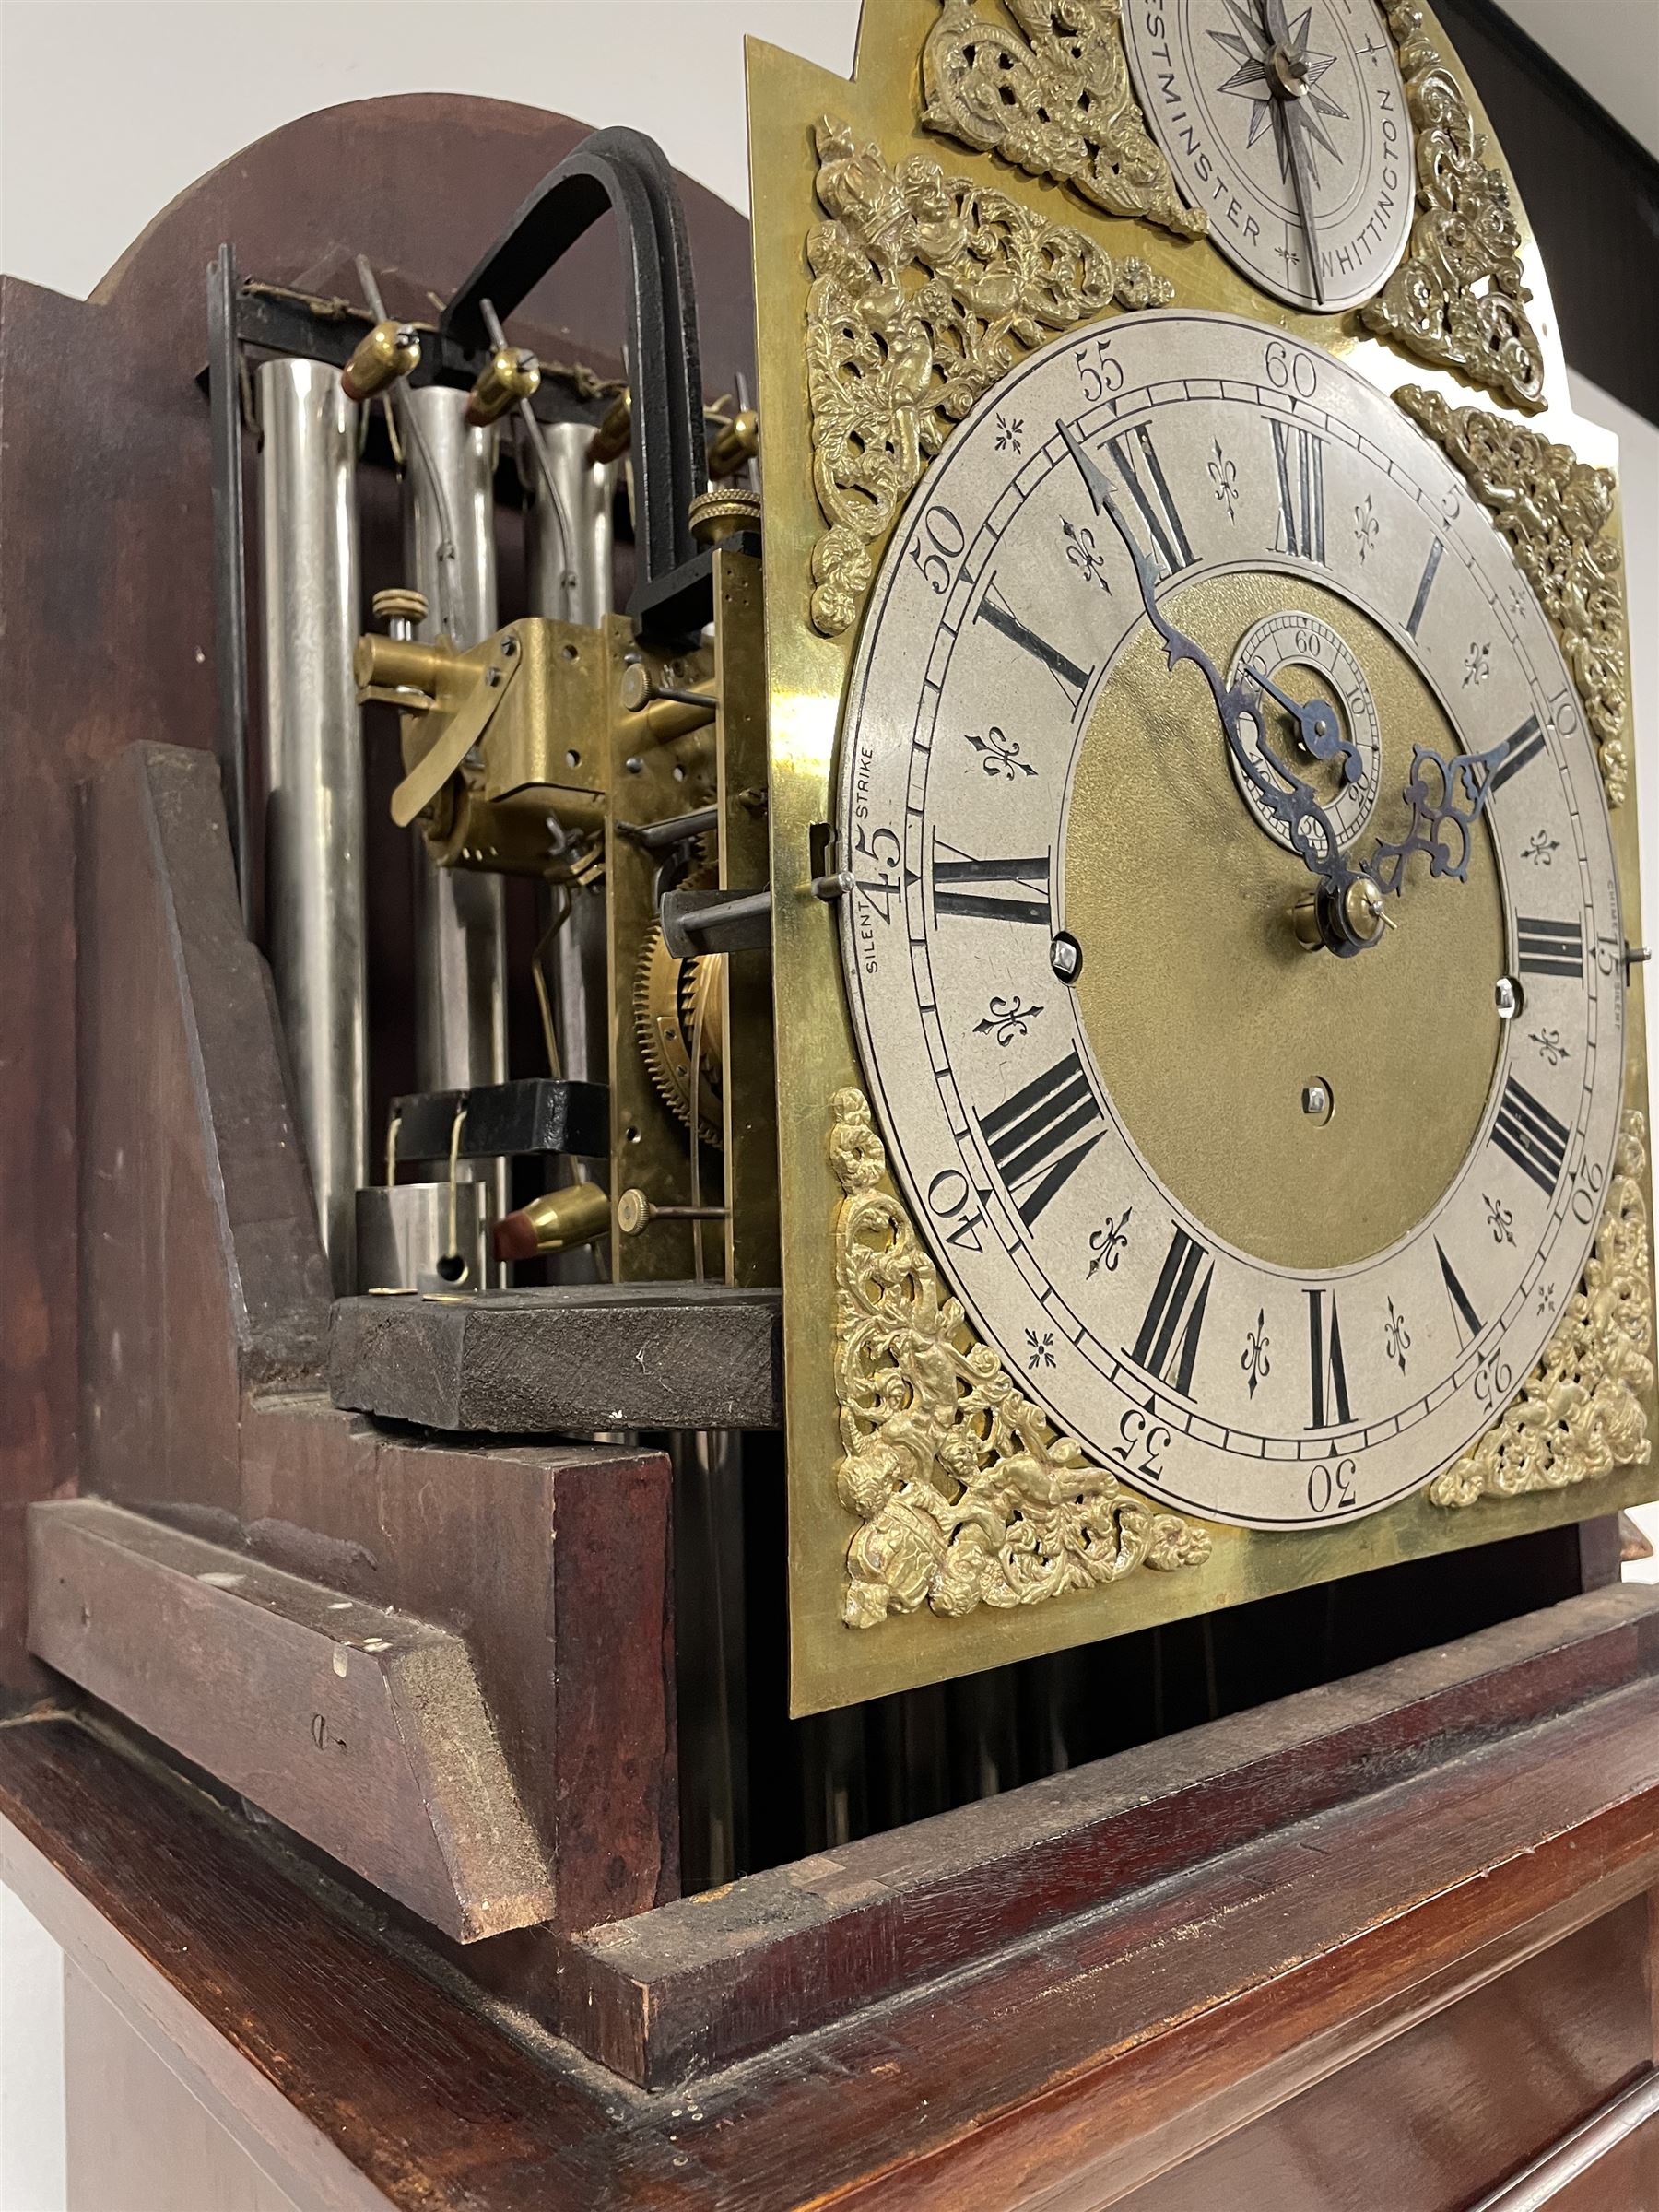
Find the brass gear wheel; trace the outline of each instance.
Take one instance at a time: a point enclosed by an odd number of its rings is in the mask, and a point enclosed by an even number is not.
[[[721,1091],[724,1053],[724,956],[711,953],[681,960],[668,952],[659,924],[653,923],[641,947],[633,990],[635,1030],[641,1056],[653,1084],[668,1108],[687,1129],[690,1127],[692,1043],[700,1000],[702,1075],[700,1101],[700,1141],[719,1147],[723,1142]],[[700,869],[686,880],[695,886],[705,875]]]

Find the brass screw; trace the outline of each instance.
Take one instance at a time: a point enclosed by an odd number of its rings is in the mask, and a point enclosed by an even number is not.
[[[631,1236],[640,1233],[653,1220],[724,1220],[729,1218],[726,1207],[658,1206],[650,1201],[641,1190],[631,1187],[621,1194],[616,1204],[615,1218],[618,1229],[624,1235]]]

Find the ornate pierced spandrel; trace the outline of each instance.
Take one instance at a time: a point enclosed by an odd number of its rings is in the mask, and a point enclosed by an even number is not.
[[[1543,352],[1524,308],[1532,296],[1523,280],[1520,233],[1502,173],[1486,162],[1487,141],[1477,128],[1463,88],[1423,29],[1423,12],[1414,0],[1388,0],[1384,12],[1397,47],[1415,134],[1418,210],[1406,259],[1360,316],[1367,326],[1435,364],[1455,369],[1524,409],[1543,406]]]
[[[811,621],[826,636],[850,628],[873,578],[873,550],[954,426],[1027,349],[1111,308],[1167,304],[1173,288],[1138,258],[1117,260],[1079,230],[1045,221],[1011,197],[947,172],[919,154],[891,168],[873,143],[857,147],[850,128],[823,117],[817,125],[818,196],[830,219],[814,226],[806,245],[813,279],[808,298],[806,343],[816,495],[828,526],[812,553]]]
[[[1056,1435],[1041,1409],[1023,1396],[942,1284],[900,1200],[883,1187],[887,1158],[863,1092],[848,1088],[833,1097],[830,1160],[843,1194],[833,1224],[836,1281],[835,1372],[842,1454],[835,1471],[839,1498],[861,1523],[848,1547],[843,1619],[860,1629],[924,1606],[957,1618],[982,1605],[1009,1609],[1115,1582],[1139,1566],[1168,1571],[1201,1564],[1212,1548],[1206,1529],[1124,1492],[1112,1472],[1090,1463],[1074,1439]]]
[[[1453,408],[1439,394],[1408,385],[1394,394],[1397,405],[1436,440],[1494,518],[1556,631],[1597,745],[1597,755],[1610,806],[1619,806],[1628,795],[1626,641],[1621,547],[1607,529],[1618,491],[1612,472],[1580,462],[1570,449],[1481,407]]]
[[[1129,76],[1122,32],[1120,0],[940,0],[942,13],[926,38],[922,58],[923,124],[978,150],[994,153],[1028,173],[1065,183],[1108,215],[1143,218],[1186,238],[1205,233],[1207,217],[1181,200],[1165,158],[1147,132]]]
[[[1642,1395],[1653,1386],[1652,1284],[1647,1212],[1639,1180],[1645,1163],[1645,1117],[1632,1111],[1624,1118],[1602,1218],[1581,1286],[1546,1354],[1500,1419],[1429,1488],[1430,1499],[1440,1506],[1465,1507],[1483,1498],[1561,1489],[1646,1461],[1650,1443]]]

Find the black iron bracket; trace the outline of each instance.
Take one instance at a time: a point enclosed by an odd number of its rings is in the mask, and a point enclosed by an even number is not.
[[[543,1154],[607,1157],[610,1147],[608,1087],[582,1081],[540,1077],[475,1088],[471,1090],[409,1094],[394,1100],[392,1110],[396,1125],[395,1152],[398,1162],[441,1162],[449,1157],[460,1110],[465,1109],[455,1156],[469,1159]]]
[[[700,350],[693,276],[686,222],[673,172],[659,146],[638,131],[612,128],[595,132],[538,184],[448,304],[441,323],[441,335],[464,348],[480,348],[488,342],[484,301],[504,321],[578,240],[605,214],[614,211],[621,230],[627,284],[627,358],[632,394],[639,579],[629,608],[638,633],[673,647],[692,643],[712,615],[712,555],[696,547],[688,521],[690,501],[707,484]]]

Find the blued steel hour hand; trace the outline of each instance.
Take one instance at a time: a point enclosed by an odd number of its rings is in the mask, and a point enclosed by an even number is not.
[[[1254,665],[1246,665],[1245,674],[1296,720],[1300,740],[1311,757],[1324,761],[1339,755],[1343,760],[1343,781],[1347,783],[1361,781],[1365,770],[1359,748],[1344,732],[1338,713],[1333,703],[1317,697],[1303,705],[1278,688]]]

